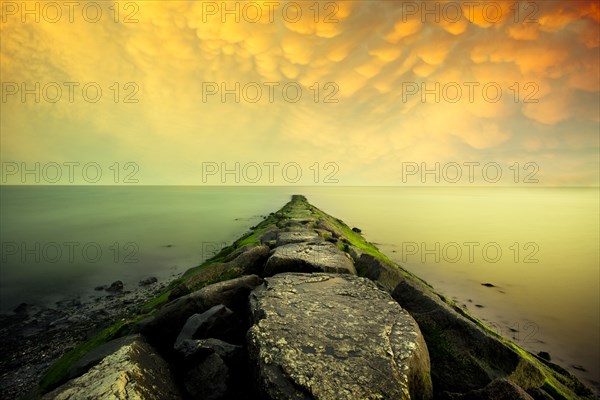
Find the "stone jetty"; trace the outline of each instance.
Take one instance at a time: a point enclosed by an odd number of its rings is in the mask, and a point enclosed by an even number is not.
[[[296,195],[280,210],[271,214],[246,234],[201,265],[189,270],[165,291],[134,314],[69,352],[49,369],[42,380],[37,395],[45,399],[416,399],[593,399],[592,393],[573,376],[560,367],[525,351],[496,334],[467,312],[439,294],[429,285],[392,262],[361,235],[360,229],[354,229],[310,204],[304,196]]]

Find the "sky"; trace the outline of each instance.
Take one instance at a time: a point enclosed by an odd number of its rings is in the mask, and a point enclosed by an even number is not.
[[[599,185],[600,85],[600,7],[598,1],[239,1],[88,1],[26,2],[1,0],[0,33],[1,116],[0,128],[1,184],[278,185],[444,185],[595,186]]]

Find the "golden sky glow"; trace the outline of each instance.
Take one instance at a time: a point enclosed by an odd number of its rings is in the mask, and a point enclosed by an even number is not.
[[[520,1],[426,1],[281,2],[136,1],[54,2],[26,2],[1,1],[1,162],[19,166],[57,162],[100,163],[106,176],[115,162],[137,164],[139,184],[202,184],[204,163],[242,163],[297,163],[302,169],[304,185],[314,183],[314,164],[318,163],[320,184],[327,174],[326,163],[336,163],[335,178],[343,185],[422,183],[416,178],[402,182],[407,163],[426,164],[458,162],[498,163],[504,174],[503,183],[513,184],[515,161],[524,175],[526,162],[537,164],[536,178],[544,185],[598,185],[600,8],[597,1]],[[21,183],[21,175],[3,170],[3,183]],[[240,102],[236,102],[236,93],[222,95],[222,83],[235,93],[238,81]],[[285,184],[280,172],[276,169],[274,183]],[[210,175],[205,183],[220,184],[222,180]],[[299,88],[303,97],[293,103]]]

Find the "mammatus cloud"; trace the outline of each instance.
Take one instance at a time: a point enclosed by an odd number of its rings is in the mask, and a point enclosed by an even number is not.
[[[93,23],[76,9],[72,23],[65,12],[59,22],[49,22],[42,13],[39,23],[29,14],[23,24],[19,2],[2,1],[1,66],[3,88],[1,153],[3,160],[35,161],[92,160],[131,160],[139,163],[145,171],[143,183],[197,183],[202,161],[246,162],[293,161],[306,166],[331,161],[339,164],[341,184],[399,184],[399,165],[404,161],[446,162],[451,161],[539,162],[544,184],[598,184],[597,161],[598,142],[600,10],[596,1],[480,2],[428,2],[430,9],[423,9],[423,2],[398,1],[304,2],[229,2],[226,10],[219,1],[85,2],[101,8],[103,18]],[[15,89],[7,84],[34,86],[40,82],[41,102],[35,103],[33,95],[7,94]],[[93,103],[83,98],[82,87],[91,82],[103,89],[100,101]],[[47,83],[56,81],[64,92],[59,102],[48,102],[55,88]],[[78,83],[73,102],[68,100],[66,81]]]

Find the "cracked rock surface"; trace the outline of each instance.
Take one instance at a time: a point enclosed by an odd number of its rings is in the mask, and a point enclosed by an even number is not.
[[[265,267],[265,275],[271,275],[283,272],[332,272],[357,275],[352,259],[330,242],[318,242],[310,243],[302,242],[282,245],[274,249],[273,253],[268,260]]]
[[[154,351],[155,350],[140,337],[131,343],[120,348],[112,354],[106,357],[97,365],[81,376],[68,382],[62,386],[45,395],[43,399],[65,400],[72,399],[121,399],[172,400],[181,399],[175,386],[171,379],[168,364]]]
[[[260,395],[266,399],[429,399],[432,395],[429,358],[425,343],[417,324],[390,296],[369,280],[350,275],[325,274],[282,273],[269,278],[251,293],[250,304],[254,324],[248,332],[248,345],[251,362],[256,366]]]

